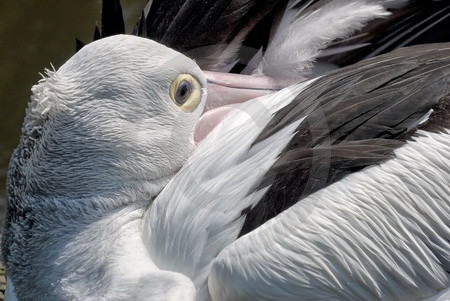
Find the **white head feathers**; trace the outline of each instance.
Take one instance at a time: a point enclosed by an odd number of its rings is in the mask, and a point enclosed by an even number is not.
[[[89,44],[65,63],[58,71],[47,71],[47,77],[34,86],[32,99],[24,123],[22,140],[32,139],[32,149],[28,148],[30,158],[24,165],[32,164],[32,168],[25,167],[24,173],[35,173],[37,190],[54,195],[87,197],[92,193],[101,194],[114,188],[131,185],[133,181],[151,181],[166,177],[177,171],[190,153],[194,145],[193,140],[194,127],[202,111],[206,95],[204,87],[206,83],[202,73],[194,62],[181,54],[150,40],[132,36],[120,35]],[[171,85],[179,74],[190,74],[198,84],[199,99],[191,112],[186,112],[170,98]]]

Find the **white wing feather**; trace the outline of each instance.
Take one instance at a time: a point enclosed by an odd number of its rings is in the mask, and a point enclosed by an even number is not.
[[[396,151],[396,158],[377,166],[373,166],[352,174],[330,186],[311,195],[252,232],[240,238],[221,252],[214,261],[208,282],[212,300],[298,300],[299,296],[306,300],[414,300],[426,298],[444,291],[450,287],[450,239],[450,148],[449,144],[450,132],[432,133],[421,131],[419,137]]]
[[[337,38],[342,39],[349,36],[362,28],[368,22],[374,19],[384,17],[389,15],[382,3],[387,1],[341,0],[343,1],[331,1],[317,8],[313,6],[305,11],[300,11],[293,9],[287,10],[262,59],[255,69],[253,73],[283,79],[302,78],[310,76],[310,70],[316,58],[320,55],[320,51],[324,49]]]

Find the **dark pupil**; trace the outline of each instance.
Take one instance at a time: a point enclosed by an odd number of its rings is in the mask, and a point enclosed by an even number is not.
[[[178,86],[175,96],[175,101],[180,104],[184,104],[188,98],[191,92],[191,87],[190,83],[185,80],[182,80]]]

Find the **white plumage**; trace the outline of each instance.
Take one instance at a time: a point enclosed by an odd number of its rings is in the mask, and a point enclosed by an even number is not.
[[[287,9],[284,16],[261,61],[253,72],[257,74],[262,74],[277,78],[288,79],[311,77],[311,68],[323,49],[327,48],[334,40],[347,38],[362,28],[369,21],[377,18],[381,18],[390,15],[381,3],[382,1],[331,1],[317,9],[308,8],[306,12],[296,9]]]
[[[52,71],[35,87],[24,124],[21,142],[11,161],[8,183],[9,204],[3,246],[9,278],[7,296],[13,299],[12,282],[19,298],[38,300],[252,300],[338,299],[343,300],[406,300],[432,298],[443,301],[448,297],[450,261],[450,132],[446,122],[449,89],[448,45],[439,45],[434,52],[427,48],[405,51],[345,69],[341,79],[339,72],[292,85],[278,92],[234,106],[230,114],[196,147],[193,140],[195,127],[206,101],[206,78],[194,62],[173,50],[149,40],[128,36],[113,36],[88,45],[57,71]],[[244,72],[264,74],[285,83],[294,79],[311,77],[314,61],[335,39],[348,37],[370,20],[388,15],[385,5],[402,5],[406,1],[358,1],[327,2],[319,9],[301,15],[293,9],[298,2],[291,1],[277,33],[273,36],[266,52],[257,56]],[[278,174],[284,166],[279,160],[292,157],[292,164],[305,158],[296,153],[301,148],[313,158],[310,170],[307,161],[297,172],[310,172],[305,185],[308,191],[267,221],[249,221],[254,228],[245,233],[249,218],[274,186],[292,190],[287,176]],[[193,76],[200,86],[198,103],[190,113],[171,99],[171,87],[180,74]],[[355,127],[328,144],[328,139],[353,122]],[[355,168],[340,178],[335,162]],[[298,137],[300,130],[315,121],[307,135]],[[326,175],[316,173],[315,165],[328,167]],[[411,106],[400,106],[416,99],[417,111]],[[384,106],[383,110],[364,118],[365,114]],[[293,140],[298,139],[307,146],[296,146]],[[224,55],[232,61],[235,50]],[[397,125],[406,136],[396,135]],[[350,116],[347,123],[338,117]],[[335,182],[328,175],[339,177]]]
[[[224,249],[214,260],[208,282],[214,300],[258,299],[287,300],[309,299],[370,300],[409,300],[426,298],[450,286],[450,277],[442,263],[449,260],[449,247],[450,169],[448,163],[450,149],[448,143],[450,131],[437,134],[423,132],[421,137],[397,150],[395,159],[350,175],[342,180],[310,196]]]
[[[158,196],[144,219],[144,240],[157,265],[166,269],[179,271],[190,276],[197,288],[201,289],[201,299],[207,296],[206,280],[215,256],[225,247],[235,240],[244,220],[240,214],[246,207],[254,205],[264,195],[265,189],[248,195],[248,188],[255,186],[272,165],[281,151],[292,137],[296,124],[289,126],[267,140],[250,148],[252,143],[276,111],[291,101],[298,91],[304,88],[307,84],[301,84],[296,87],[283,90],[276,94],[260,99],[255,99],[241,105],[202,142],[177,175]]]

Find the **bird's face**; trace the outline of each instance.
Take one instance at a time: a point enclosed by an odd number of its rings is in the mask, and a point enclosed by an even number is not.
[[[195,146],[194,136],[198,142],[223,118],[230,108],[221,108],[217,111],[204,113],[205,102],[209,101],[213,108],[228,104],[229,99],[236,100],[235,95],[241,95],[238,102],[269,92],[257,86],[267,87],[267,83],[244,78],[232,79],[227,75],[201,71],[194,61],[175,51],[151,40],[129,35],[118,35],[96,41],[85,46],[56,71],[48,71],[48,76],[33,87],[33,96],[25,118],[21,142],[13,157],[17,159],[12,166],[17,169],[14,173],[20,177],[27,177],[27,193],[46,196],[78,198],[107,194],[123,187],[146,187],[150,194],[156,194],[172,175],[178,171]],[[207,98],[207,86],[212,97]],[[250,93],[244,93],[248,85]]]
[[[73,195],[79,193],[80,197],[111,190],[134,182],[153,181],[170,176],[179,169],[194,147],[194,130],[203,109],[206,98],[206,80],[200,69],[192,60],[177,52],[150,40],[133,36],[120,35],[103,39],[89,44],[71,58],[57,72],[52,72],[32,89],[34,93],[25,119],[20,150],[34,136],[31,154],[25,161],[23,173],[33,176],[35,191],[45,189],[44,194]]]

